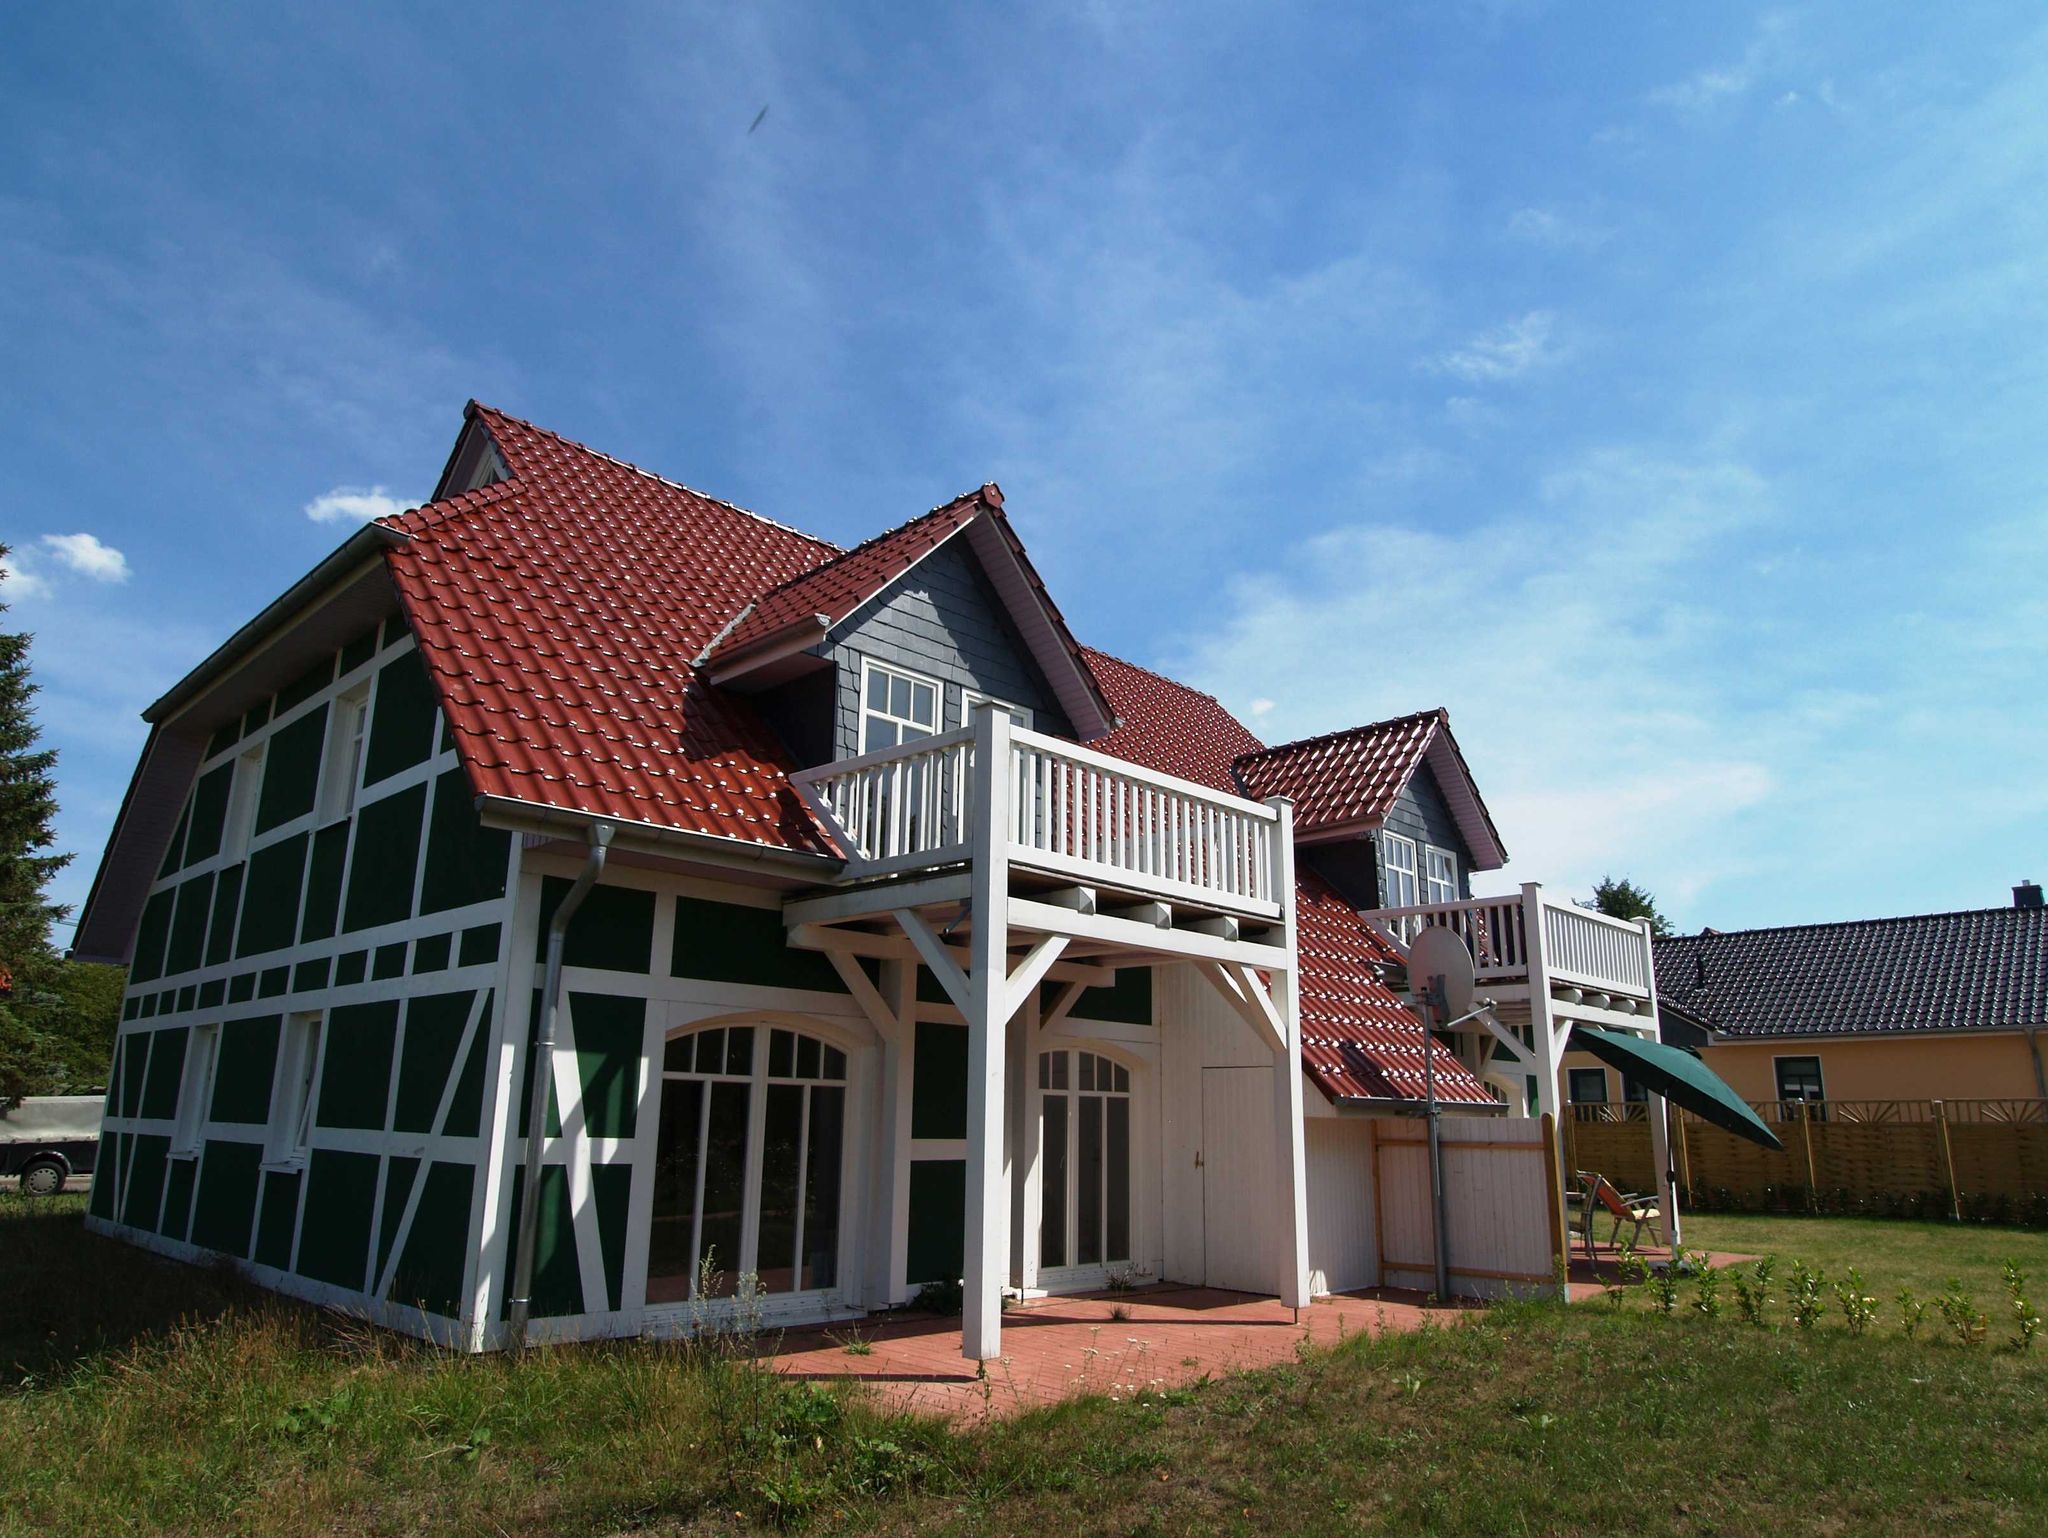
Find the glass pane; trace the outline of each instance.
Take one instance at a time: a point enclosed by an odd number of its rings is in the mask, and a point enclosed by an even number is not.
[[[1079,1101],[1077,1165],[1076,1264],[1097,1264],[1102,1260],[1101,1233],[1103,1179],[1103,1103],[1099,1098],[1087,1097]]]
[[[804,1088],[798,1085],[769,1085],[766,1098],[756,1269],[763,1292],[791,1292],[795,1283],[796,1224],[799,1201],[799,1140],[802,1132]]]
[[[1052,1097],[1043,1101],[1041,1267],[1055,1268],[1067,1265],[1068,1112],[1069,1102],[1063,1097]]]
[[[1096,1060],[1093,1054],[1081,1053],[1078,1057],[1079,1080],[1078,1087],[1082,1090],[1093,1090],[1095,1086],[1095,1066]]]
[[[798,1038],[796,1046],[796,1076],[805,1079],[816,1079],[819,1075],[822,1044],[815,1038],[804,1036]]]
[[[789,1078],[794,1076],[795,1035],[786,1030],[776,1030],[771,1034],[770,1060],[768,1073],[771,1078]]]
[[[810,1090],[810,1126],[804,1202],[805,1213],[801,1287],[812,1290],[836,1285],[836,1260],[839,1237],[839,1204],[843,1140],[845,1089],[835,1087],[820,1087]]]
[[[1052,1053],[1051,1089],[1062,1090],[1068,1088],[1068,1054],[1064,1052]]]
[[[722,1071],[725,1049],[723,1028],[700,1033],[696,1038],[695,1072],[703,1073],[717,1073]]]
[[[907,678],[898,676],[890,679],[889,709],[891,714],[899,718],[906,719],[910,718],[911,681]]]
[[[743,1083],[720,1082],[710,1085],[709,1126],[705,1157],[702,1227],[702,1252],[722,1275],[720,1295],[731,1296],[741,1264],[740,1249],[750,1086]]]
[[[1129,1070],[1125,1067],[1120,1065],[1115,1067],[1114,1072],[1115,1078],[1114,1087],[1116,1091],[1126,1093],[1130,1090]]]
[[[670,1080],[663,1083],[653,1176],[652,1218],[649,1242],[647,1299],[650,1304],[677,1302],[687,1299],[694,1271],[692,1228],[695,1206],[698,1140],[705,1086],[697,1080]],[[688,1037],[669,1043],[671,1049],[690,1046]]]
[[[728,1037],[725,1072],[737,1076],[751,1076],[753,1068],[753,1045],[755,1032],[753,1027],[736,1027],[729,1030]]]
[[[1105,1102],[1107,1119],[1106,1220],[1105,1260],[1120,1263],[1130,1259],[1130,1108],[1128,1100],[1117,1098]]]
[[[667,1072],[691,1072],[694,1064],[695,1038],[687,1035],[670,1038],[664,1045],[663,1066]]]
[[[822,1077],[827,1080],[842,1081],[846,1079],[846,1054],[835,1048],[825,1047]]]
[[[929,729],[935,722],[935,692],[931,686],[923,684],[914,684],[912,690],[911,705],[907,714],[911,719]]]
[[[861,751],[868,752],[895,746],[897,742],[897,731],[893,724],[883,718],[871,716],[866,718]]]
[[[868,679],[867,702],[869,708],[877,710],[886,710],[888,703],[889,675],[878,669],[870,672]]]
[[[1042,1089],[1049,1087],[1052,1055],[1041,1053],[1038,1060],[1038,1086]]]

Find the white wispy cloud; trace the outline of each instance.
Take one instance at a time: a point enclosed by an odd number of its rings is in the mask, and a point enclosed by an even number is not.
[[[57,561],[72,571],[96,581],[114,583],[127,582],[131,572],[123,551],[106,544],[88,531],[65,535],[49,534],[42,537],[42,545]]]
[[[1751,680],[1721,661],[1745,636],[1738,617],[1702,608],[1693,585],[1703,564],[1748,550],[1769,523],[1772,489],[1741,461],[1612,447],[1585,453],[1541,480],[1525,508],[1458,528],[1361,522],[1305,541],[1232,591],[1215,632],[1192,641],[1184,655],[1187,676],[1261,718],[1262,736],[1278,741],[1444,704],[1515,857],[1512,869],[1480,878],[1497,890],[1533,878],[1581,892],[1609,871],[1633,874],[1680,908],[1711,883],[1747,869],[1737,828],[1780,792],[1776,750],[1792,730],[1828,731],[1840,710],[1811,719],[1786,701],[1798,725],[1744,722],[1735,689]],[[1370,637],[1374,666],[1332,665],[1330,635]],[[1281,706],[1258,711],[1274,678],[1288,682]]]
[[[365,522],[378,518],[394,516],[418,504],[389,494],[385,485],[366,487],[339,486],[321,494],[304,505],[303,512],[307,518],[320,523],[349,522]]]
[[[0,597],[8,601],[37,598],[48,595],[49,587],[47,581],[25,566],[18,552],[10,552],[0,559]]]
[[[1744,96],[1784,64],[1791,39],[1791,21],[1786,15],[1774,13],[1761,18],[1739,61],[1706,67],[1649,92],[1648,103],[1686,115],[1710,111],[1722,104]]]
[[[1573,252],[1591,251],[1607,243],[1614,234],[1613,229],[1580,216],[1551,207],[1530,206],[1516,209],[1507,220],[1507,233],[1514,239],[1551,250]]]
[[[1473,383],[1506,382],[1560,361],[1565,350],[1557,337],[1556,317],[1552,311],[1539,309],[1475,336],[1461,346],[1437,356],[1432,365],[1436,370]]]

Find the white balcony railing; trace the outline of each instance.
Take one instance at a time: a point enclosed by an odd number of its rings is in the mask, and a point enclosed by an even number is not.
[[[1531,886],[1520,895],[1375,910],[1365,916],[1389,938],[1405,947],[1423,927],[1448,927],[1462,936],[1473,955],[1478,980],[1500,982],[1523,980],[1529,976],[1531,912],[1541,914],[1536,934],[1545,971],[1553,982],[1640,998],[1650,997],[1653,968],[1649,939],[1638,925],[1564,902],[1556,902]]]
[[[998,840],[1010,864],[1268,918],[1279,915],[1274,843],[1280,815],[1275,809],[1143,768],[1050,736],[1011,726],[1004,718],[992,740],[1007,744],[1007,804]],[[841,845],[850,879],[883,876],[968,860],[978,809],[975,729],[969,727],[799,772],[792,780]]]

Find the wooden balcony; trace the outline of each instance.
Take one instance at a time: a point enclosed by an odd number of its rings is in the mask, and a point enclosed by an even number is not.
[[[1375,910],[1364,917],[1403,953],[1423,927],[1449,928],[1460,935],[1473,955],[1479,992],[1511,1007],[1502,1013],[1528,1019],[1521,1009],[1540,986],[1550,1002],[1548,1013],[1639,1027],[1655,1013],[1654,964],[1648,928],[1548,897],[1533,882],[1514,895]]]
[[[1276,886],[1279,809],[1146,769],[1057,738],[1012,726],[1005,716],[990,739],[1008,758],[994,852],[1014,872],[1258,922],[1277,922],[1287,895]],[[970,861],[988,776],[977,774],[976,728],[972,726],[799,772],[792,779],[812,809],[831,831],[846,859],[846,882],[935,871]]]

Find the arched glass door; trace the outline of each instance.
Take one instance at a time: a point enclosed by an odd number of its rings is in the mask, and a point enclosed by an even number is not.
[[[685,1301],[696,1293],[700,1264],[706,1257],[723,1278],[718,1293],[731,1296],[739,1274],[752,1272],[764,1293],[826,1291],[837,1283],[848,1061],[843,1052],[815,1037],[787,1028],[738,1024],[672,1036],[665,1047],[649,1250],[648,1303]]]

